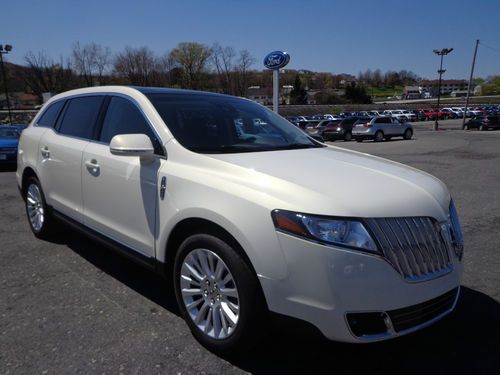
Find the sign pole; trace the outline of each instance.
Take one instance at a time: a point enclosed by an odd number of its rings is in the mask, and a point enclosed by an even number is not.
[[[273,111],[277,113],[278,113],[279,103],[279,69],[275,69],[277,70],[273,70]]]

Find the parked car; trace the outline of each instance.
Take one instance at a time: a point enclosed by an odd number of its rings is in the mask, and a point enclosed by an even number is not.
[[[407,140],[411,139],[413,134],[413,126],[409,123],[402,123],[395,118],[386,116],[374,117],[367,120],[369,121],[359,121],[353,126],[352,133],[353,138],[357,141],[360,142],[367,139],[372,139],[376,142],[382,142],[384,139],[389,140],[393,137],[402,137]]]
[[[444,183],[429,174],[383,159],[318,143],[277,114],[251,101],[226,95],[170,89],[102,86],[71,91],[52,97],[20,137],[17,182],[25,202],[28,223],[35,236],[45,238],[57,235],[60,221],[83,231],[171,280],[179,310],[194,336],[207,348],[220,353],[246,350],[268,332],[269,312],[309,322],[331,340],[362,343],[398,337],[428,326],[452,312],[458,300],[463,269],[463,242],[456,208]],[[256,117],[269,126],[271,133],[259,133],[255,128]],[[160,279],[157,288],[168,284]]]
[[[396,119],[401,122],[405,122],[408,119],[406,115],[404,114],[399,110],[384,110],[383,112],[383,116],[389,116]]]
[[[345,118],[340,121],[332,121],[325,126],[321,133],[321,134],[325,141],[333,141],[337,140],[352,141],[352,130],[353,124],[357,121],[358,117],[352,117],[350,118]]]
[[[0,126],[0,165],[9,163],[12,164],[16,163],[17,159],[18,145],[20,134],[20,132],[18,128],[14,126]]]
[[[492,129],[496,130],[500,129],[500,116],[496,115],[483,115],[479,116],[475,116],[464,124],[464,129],[467,130],[476,128],[481,131],[486,130]]]
[[[367,113],[369,114],[366,116],[372,116],[370,117],[377,116],[382,116],[382,113],[378,111],[368,111]]]
[[[458,113],[457,113],[450,108],[442,108],[440,111],[440,112],[445,113],[447,118],[454,119],[458,117]]]
[[[406,120],[409,121],[415,121],[416,119],[416,115],[412,112],[408,110],[398,110],[406,116]]]
[[[421,110],[413,110],[411,111],[415,114],[416,120],[417,121],[424,121],[428,118],[426,118],[426,114]]]

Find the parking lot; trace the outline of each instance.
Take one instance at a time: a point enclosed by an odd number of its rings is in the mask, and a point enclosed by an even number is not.
[[[207,351],[196,342],[178,314],[173,295],[157,287],[161,281],[149,272],[70,230],[66,230],[55,243],[38,240],[31,233],[24,215],[24,206],[17,190],[14,171],[5,167],[0,173],[0,374],[21,373],[220,373],[333,372],[406,373],[498,373],[500,353],[500,253],[498,244],[500,221],[500,131],[460,131],[461,120],[449,120],[441,124],[441,131],[432,131],[432,122],[417,123],[413,140],[395,139],[378,143],[370,141],[361,143],[336,141],[332,145],[372,154],[407,164],[432,174],[444,181],[452,193],[460,215],[465,238],[465,271],[461,298],[455,312],[443,321],[420,332],[388,342],[362,345],[348,345],[300,335],[290,329],[273,331],[266,342],[242,358],[221,358]],[[325,166],[324,173],[336,173]]]

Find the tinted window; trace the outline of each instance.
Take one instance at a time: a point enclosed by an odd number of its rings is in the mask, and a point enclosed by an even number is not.
[[[375,122],[378,123],[391,123],[391,119],[390,118],[380,117],[382,118],[377,118]]]
[[[57,117],[64,103],[64,100],[61,100],[52,104],[46,109],[37,122],[38,127],[39,126],[46,127],[54,127]]]
[[[174,136],[184,147],[196,152],[207,153],[228,153],[251,152],[318,147],[323,147],[289,122],[262,106],[250,101],[227,96],[208,95],[158,94],[149,94],[148,97]]]
[[[71,99],[64,113],[64,116],[58,129],[61,134],[88,139],[92,138],[96,121],[99,114],[100,108],[103,100],[103,96],[90,96],[86,97],[80,97]]]
[[[126,99],[118,97],[112,97],[110,101],[102,127],[101,133],[99,139],[102,142],[109,143],[114,136],[120,134],[145,134],[150,138],[155,150],[156,154],[164,155],[162,149],[160,142],[152,130],[144,117],[134,103]]]

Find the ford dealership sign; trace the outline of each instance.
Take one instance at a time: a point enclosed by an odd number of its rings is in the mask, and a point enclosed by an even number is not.
[[[269,69],[276,70],[280,69],[287,65],[289,63],[290,59],[290,55],[286,52],[279,51],[275,51],[270,53],[264,58],[264,66]]]

